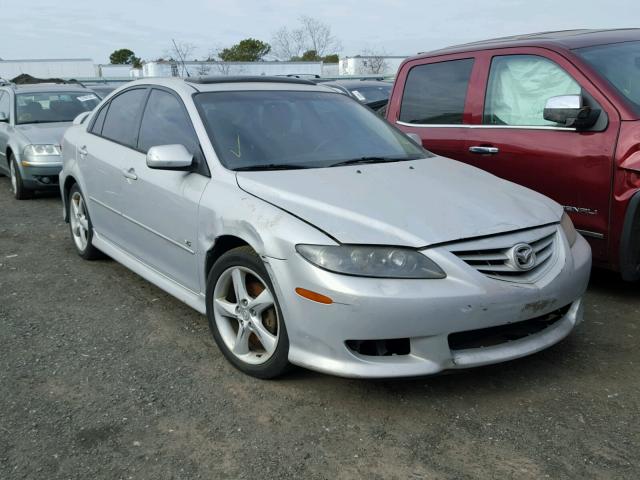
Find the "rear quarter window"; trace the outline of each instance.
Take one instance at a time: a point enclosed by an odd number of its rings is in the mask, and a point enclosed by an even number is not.
[[[470,59],[461,59],[416,66],[411,69],[406,79],[400,113],[400,121],[413,124],[462,124],[465,101],[474,60]]]

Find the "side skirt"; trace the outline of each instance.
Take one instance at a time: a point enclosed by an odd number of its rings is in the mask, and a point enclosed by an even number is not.
[[[121,264],[168,293],[186,304],[205,316],[206,314],[206,301],[204,295],[190,290],[163,274],[143,263],[136,257],[131,255],[98,233],[94,228],[93,235],[93,245],[100,250]]]

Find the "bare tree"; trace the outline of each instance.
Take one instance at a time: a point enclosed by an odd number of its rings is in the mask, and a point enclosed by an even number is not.
[[[301,58],[304,52],[309,51],[315,51],[318,57],[322,57],[328,54],[337,52],[341,50],[341,43],[332,34],[330,26],[315,18],[304,16],[299,18],[300,28],[294,29],[290,29],[283,27],[274,33],[271,41],[272,53],[277,59],[286,61],[295,58]]]
[[[220,75],[227,76],[230,74],[231,66],[228,62],[224,62],[224,61],[219,60],[214,63],[216,69]]]
[[[305,34],[304,30],[300,29],[289,30],[287,27],[283,27],[274,33],[271,41],[272,53],[277,59],[287,61],[295,57],[301,57],[306,48]]]
[[[184,61],[188,61],[195,51],[197,47],[192,43],[186,42],[172,41],[172,45],[165,51],[165,56],[169,57],[169,59],[175,62],[179,65],[182,72],[182,76],[186,76],[186,67],[181,63]]]
[[[200,62],[196,69],[196,73],[201,76],[205,76],[208,75],[211,69],[210,65],[204,62]]]
[[[227,76],[230,74],[231,66],[228,62],[225,62],[220,59],[219,53],[223,48],[217,47],[210,50],[207,56],[206,62],[212,62],[211,66],[215,71],[218,75]]]
[[[389,67],[388,63],[386,60],[386,52],[383,50],[377,51],[370,49],[366,49],[360,54],[362,62],[359,68],[359,74],[381,74],[386,72]]]
[[[300,22],[305,33],[307,43],[308,41],[306,50],[314,50],[318,56],[322,57],[329,53],[334,53],[341,50],[341,44],[332,34],[330,26],[313,17],[305,16],[300,17]]]

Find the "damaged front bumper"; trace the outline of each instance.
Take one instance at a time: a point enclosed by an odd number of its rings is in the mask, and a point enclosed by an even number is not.
[[[398,377],[434,374],[445,370],[474,367],[511,360],[540,351],[562,340],[582,319],[583,311],[581,298],[587,287],[591,265],[591,251],[585,240],[580,235],[574,245],[570,248],[565,237],[558,232],[557,258],[541,277],[530,283],[508,282],[489,277],[470,267],[444,247],[429,249],[429,256],[447,272],[447,278],[436,280],[373,279],[339,275],[319,269],[297,256],[284,260],[268,259],[267,265],[279,297],[290,341],[289,359],[292,363],[322,372],[349,377]],[[469,348],[464,342],[457,342],[457,333],[468,332],[481,336],[494,328],[508,326],[503,342],[495,340]],[[327,305],[312,302],[295,294],[297,286],[318,292],[333,299],[333,304]],[[544,325],[519,337],[511,332],[510,328],[518,329],[528,323]]]

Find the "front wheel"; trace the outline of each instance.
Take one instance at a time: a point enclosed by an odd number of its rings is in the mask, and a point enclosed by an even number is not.
[[[14,195],[17,200],[22,200],[32,198],[33,192],[25,187],[16,161],[14,156],[11,153],[9,157],[10,176],[12,191]]]
[[[220,257],[208,275],[206,300],[207,304],[207,316],[214,339],[227,360],[244,373],[258,378],[267,379],[279,376],[286,372],[290,366],[288,359],[289,341],[277,298],[265,267],[260,258],[250,247],[240,247],[229,251]]]
[[[103,254],[92,245],[93,232],[93,228],[84,197],[78,185],[74,184],[70,190],[68,199],[69,217],[69,221],[72,238],[77,252],[81,257],[87,260],[92,260],[102,258]]]

